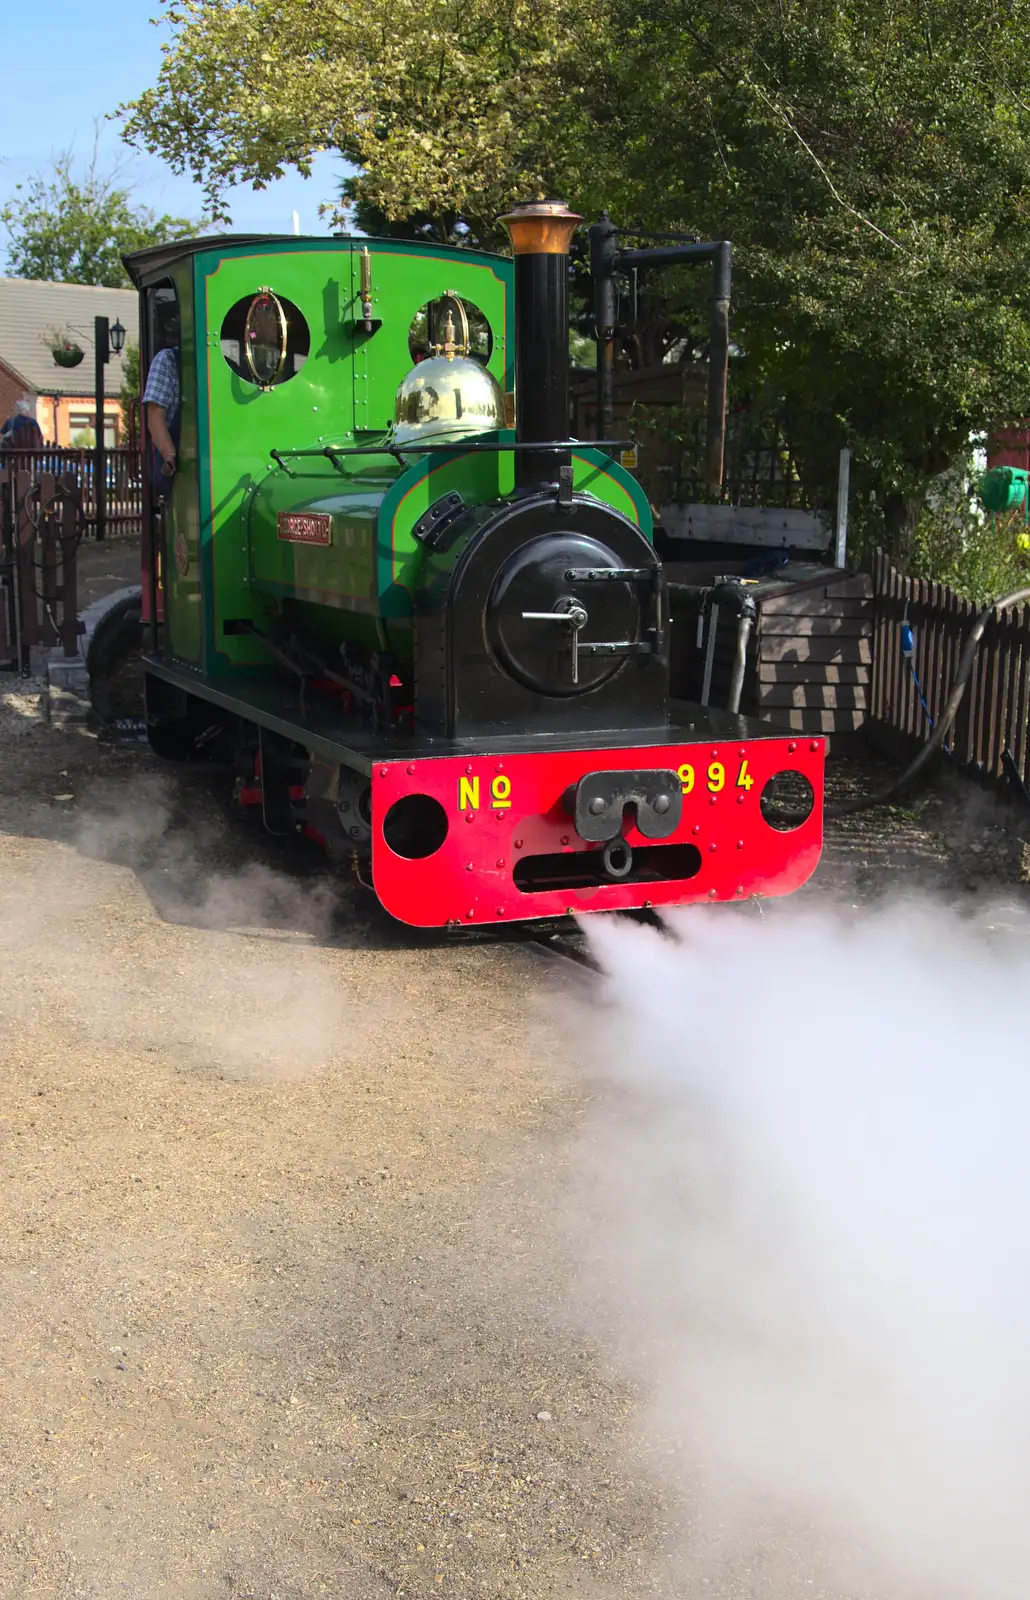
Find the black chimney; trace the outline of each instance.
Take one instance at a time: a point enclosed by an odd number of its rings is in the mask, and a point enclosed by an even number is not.
[[[568,254],[571,240],[581,219],[559,200],[523,203],[501,218],[511,238],[515,269],[515,297],[516,439],[521,444],[565,440],[569,433],[569,369]],[[568,462],[568,453],[516,451],[516,482],[519,487],[558,482],[559,466]]]

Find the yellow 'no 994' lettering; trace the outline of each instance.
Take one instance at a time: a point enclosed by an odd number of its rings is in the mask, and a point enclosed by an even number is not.
[[[481,786],[480,777],[463,775],[458,780],[458,811],[479,811],[481,802]],[[497,810],[509,809],[512,804],[511,796],[512,786],[510,778],[504,774],[498,774],[491,779],[489,788],[491,808]]]
[[[713,794],[721,792],[726,784],[726,770],[724,764],[718,761],[713,761],[708,765],[705,776],[708,790]],[[683,763],[677,770],[683,795],[691,794],[695,784],[695,769],[690,763]],[[748,769],[748,763],[745,758],[740,764],[735,781],[735,786],[749,791],[755,781]]]
[[[478,776],[472,777],[463,776],[459,778],[458,793],[458,811],[471,810],[478,810],[480,806],[480,780]]]

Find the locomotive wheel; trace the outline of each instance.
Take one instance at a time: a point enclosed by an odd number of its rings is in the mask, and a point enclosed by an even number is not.
[[[140,598],[131,595],[113,608],[98,625],[89,646],[87,657],[91,703],[97,716],[105,723],[118,719],[141,718],[144,713],[142,657],[143,639]]]

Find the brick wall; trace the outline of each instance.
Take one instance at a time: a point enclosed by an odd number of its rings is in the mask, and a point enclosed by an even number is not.
[[[35,398],[31,391],[26,389],[25,384],[0,359],[0,425],[13,413],[16,401],[28,393],[30,400]]]

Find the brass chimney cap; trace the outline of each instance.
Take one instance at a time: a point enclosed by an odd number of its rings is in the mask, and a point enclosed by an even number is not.
[[[544,200],[517,204],[512,211],[499,218],[509,233],[514,255],[535,254],[554,254],[567,255],[573,235],[582,219],[580,215],[570,212],[565,202],[554,200]]]

